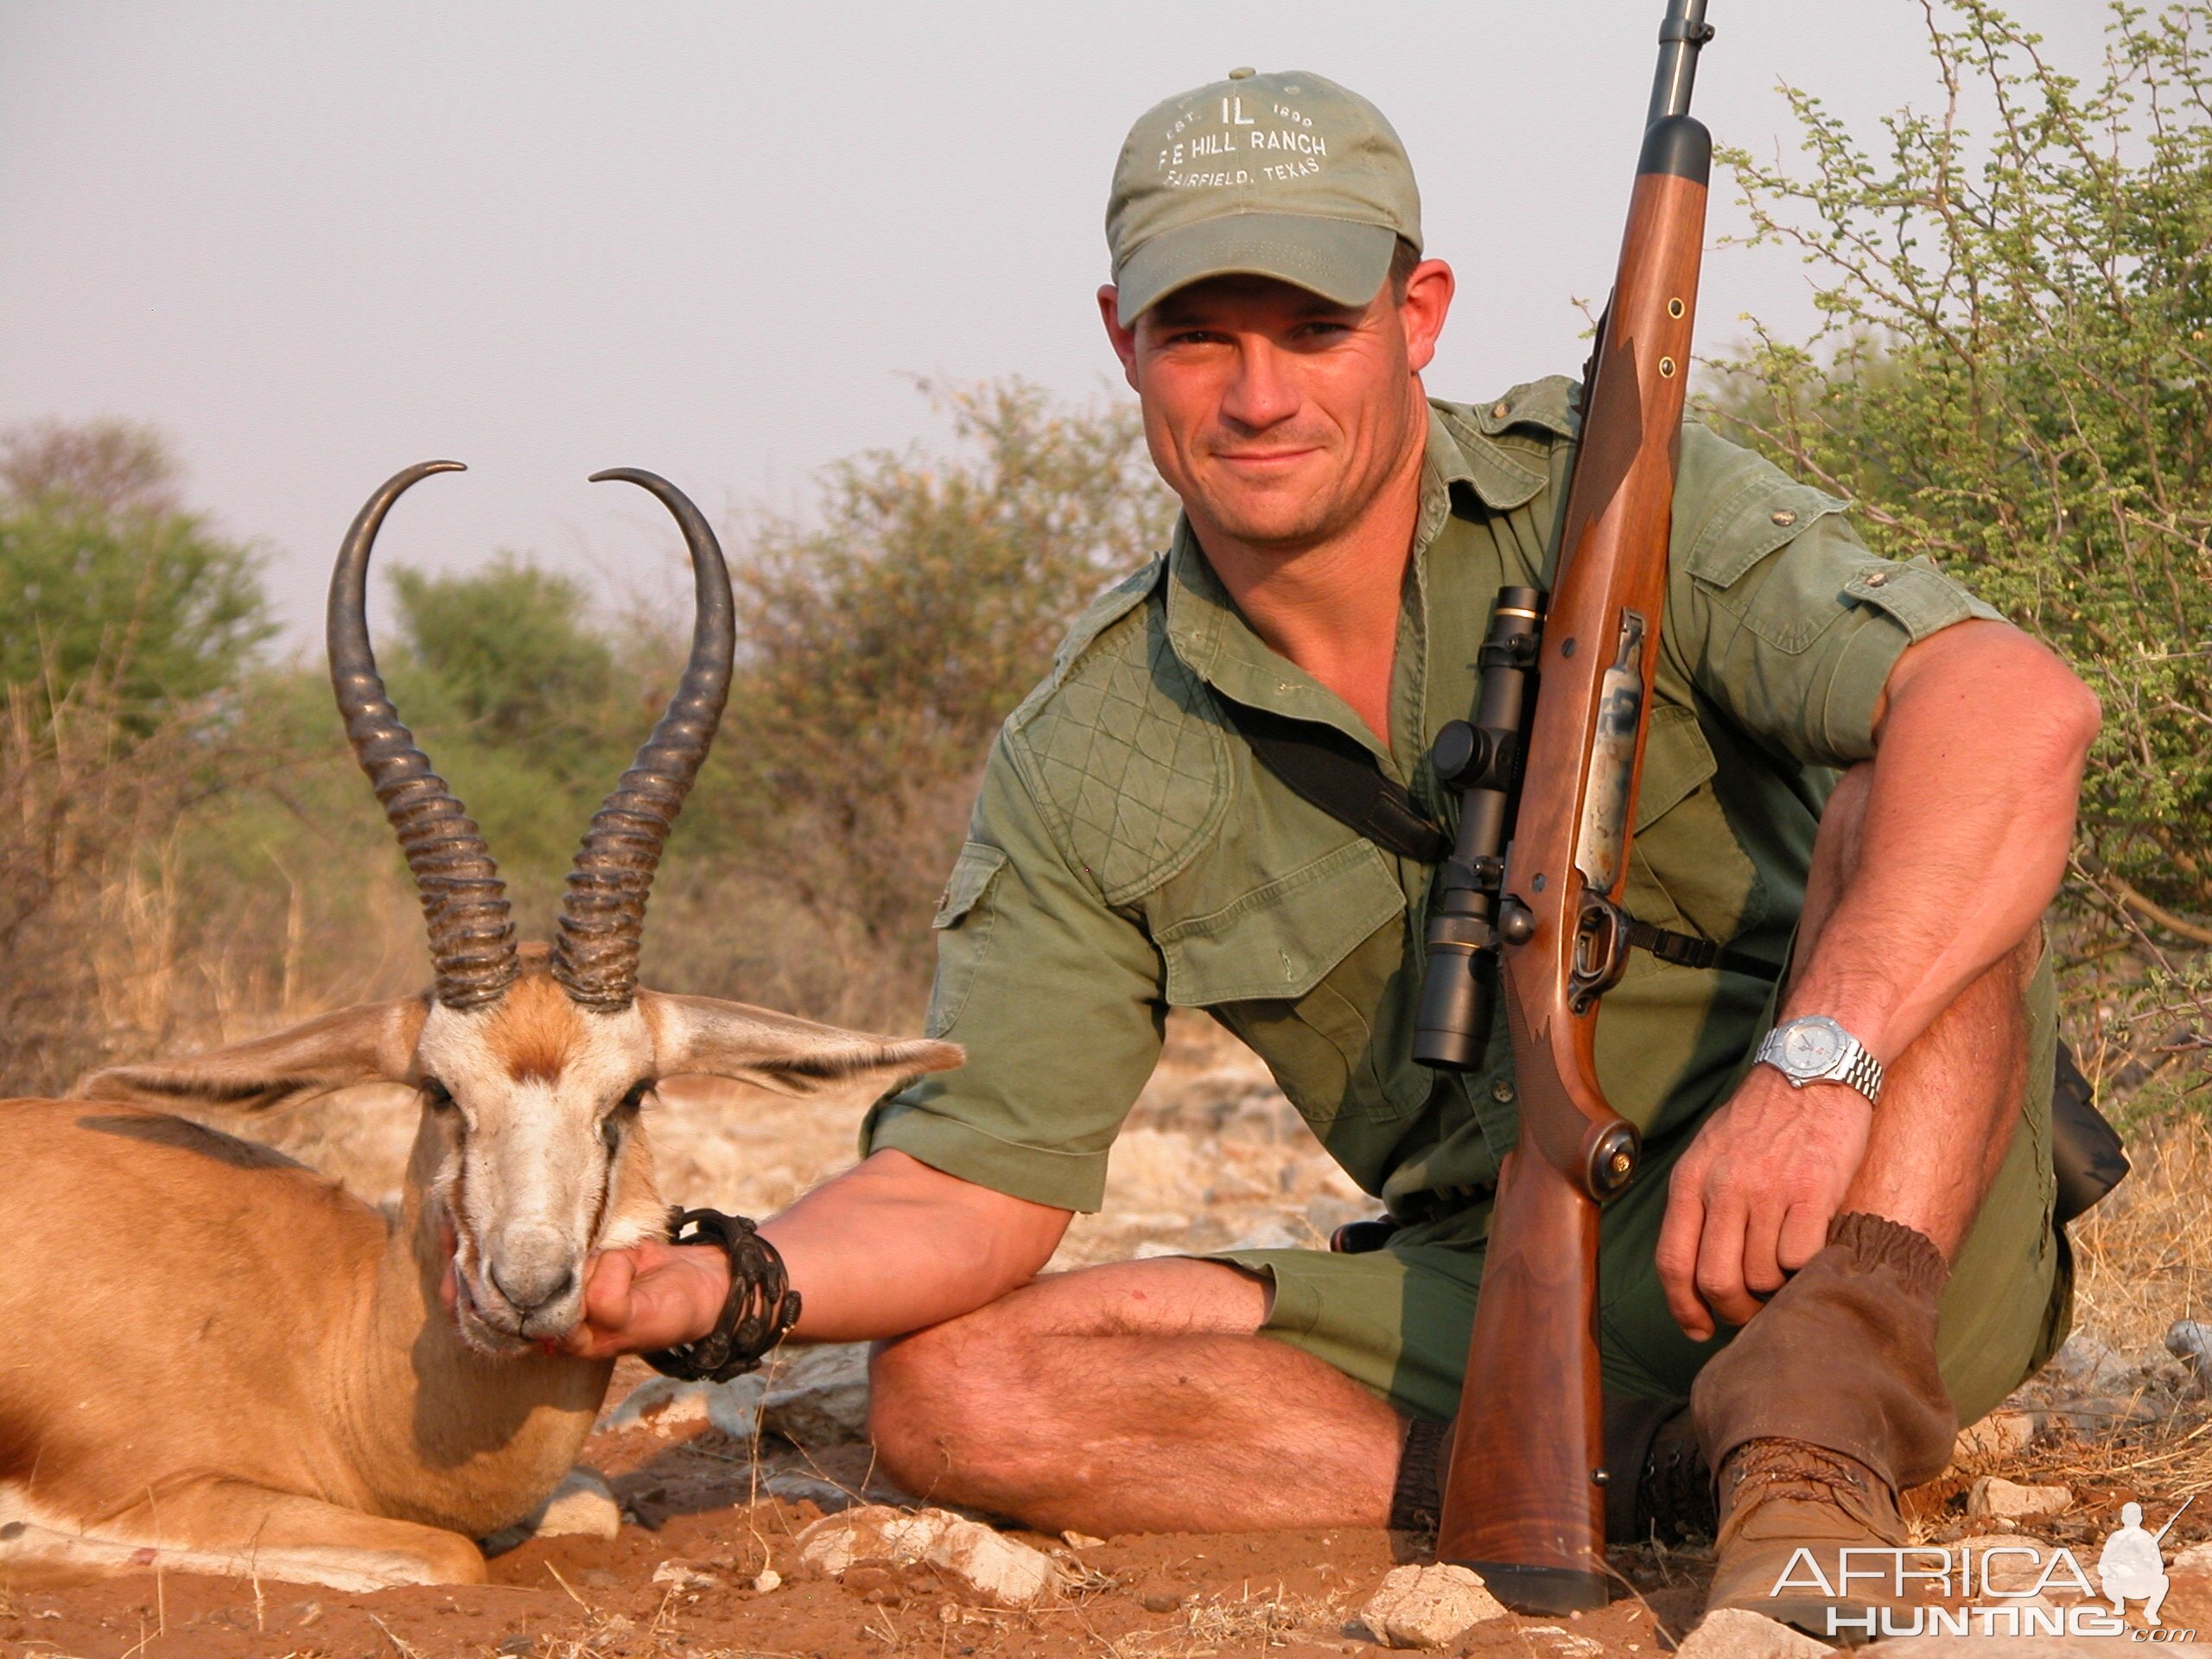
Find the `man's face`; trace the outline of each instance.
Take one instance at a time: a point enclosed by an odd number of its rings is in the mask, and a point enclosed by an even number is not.
[[[1150,451],[1159,471],[1183,501],[1202,538],[1222,534],[1254,547],[1291,553],[1337,536],[1358,519],[1386,484],[1420,454],[1427,416],[1418,374],[1431,359],[1452,290],[1449,268],[1433,260],[1416,267],[1401,303],[1388,283],[1365,308],[1347,308],[1274,278],[1237,276],[1211,279],[1173,293],[1141,315],[1132,330],[1119,327],[1110,286],[1098,296],[1108,329],[1142,406]]]

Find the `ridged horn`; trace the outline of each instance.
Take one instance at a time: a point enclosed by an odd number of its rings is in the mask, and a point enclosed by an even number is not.
[[[440,1003],[460,1010],[478,1007],[496,1001],[517,976],[518,962],[509,904],[494,861],[478,828],[435,772],[390,700],[373,658],[365,618],[366,575],[372,549],[385,518],[400,494],[430,474],[467,470],[460,462],[434,460],[409,467],[391,478],[368,499],[346,534],[332,580],[327,610],[328,658],[334,692],[353,748],[397,836],[419,893],[435,969],[435,997]]]
[[[668,480],[642,470],[620,467],[592,474],[592,481],[632,481],[653,493],[676,518],[690,553],[695,580],[695,622],[692,647],[680,683],[651,735],[590,823],[569,876],[551,957],[551,974],[577,1003],[601,1012],[620,1011],[633,1001],[645,908],[657,866],[676,817],[708,753],[728,694],[734,648],[734,606],[726,566],[715,535],[693,503]]]

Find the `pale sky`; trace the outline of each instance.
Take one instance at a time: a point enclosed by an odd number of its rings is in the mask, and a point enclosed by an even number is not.
[[[1581,360],[1577,296],[1598,299],[1611,279],[1663,0],[1401,0],[1395,4],[1122,0],[1113,5],[642,3],[0,0],[0,421],[117,415],[152,423],[178,446],[191,501],[267,551],[270,584],[296,639],[312,631],[335,544],[365,494],[402,464],[449,455],[473,471],[421,486],[386,533],[390,556],[455,569],[513,547],[620,587],[645,586],[677,556],[673,533],[634,490],[585,484],[588,472],[627,464],[666,474],[715,516],[753,502],[801,507],[823,461],[932,431],[912,376],[968,380],[1019,374],[1077,397],[1118,390],[1091,296],[1107,272],[1101,219],[1111,162],[1131,122],[1154,101],[1243,65],[1319,72],[1372,98],[1404,137],[1421,182],[1429,251],[1455,264],[1461,295],[1429,388],[1473,401]],[[1724,143],[1793,146],[1777,80],[1803,84],[1854,125],[1936,92],[1916,0],[1713,0],[1696,109]],[[1720,250],[1707,262],[1699,337],[1707,350],[1740,336],[1745,312],[1800,330],[1810,321],[1804,272],[1785,254]],[[2104,12],[2095,0],[2014,0],[2064,64],[2090,68]],[[1715,228],[1735,222],[1724,177]]]

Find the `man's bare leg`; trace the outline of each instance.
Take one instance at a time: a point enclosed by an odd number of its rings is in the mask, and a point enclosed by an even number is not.
[[[1259,1279],[1225,1264],[1171,1257],[1047,1275],[976,1313],[880,1347],[872,1367],[871,1431],[887,1473],[915,1496],[984,1508],[1047,1531],[1071,1528],[1103,1535],[1134,1531],[1258,1529],[1387,1523],[1405,1422],[1376,1395],[1313,1356],[1255,1333],[1265,1319],[1268,1288]]]

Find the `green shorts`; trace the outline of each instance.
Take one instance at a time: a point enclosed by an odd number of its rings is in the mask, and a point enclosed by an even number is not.
[[[1445,1420],[1457,1410],[1486,1247],[1488,1203],[1397,1231],[1385,1249],[1355,1255],[1301,1249],[1230,1251],[1219,1256],[1271,1278],[1274,1292],[1262,1333],[1309,1351],[1386,1397],[1402,1413]],[[2026,993],[2031,1061],[2018,1130],[1955,1263],[1940,1304],[1938,1363],[1962,1424],[1974,1422],[1996,1405],[2054,1353],[2070,1325],[2073,1268],[2063,1230],[2052,1224],[2055,1194],[2050,1116],[2056,1031],[2056,997],[2047,952]],[[1643,1396],[1684,1396],[1700,1366],[1734,1334],[1730,1326],[1703,1344],[1688,1339],[1669,1311],[1654,1260],[1672,1169],[1703,1120],[1646,1147],[1644,1164],[1629,1190],[1607,1205],[1601,1218],[1599,1325],[1605,1391]]]

